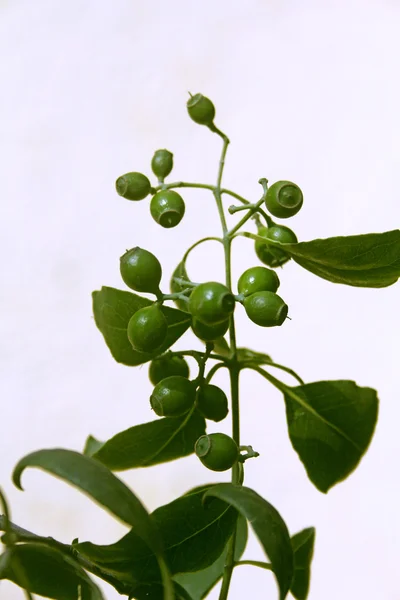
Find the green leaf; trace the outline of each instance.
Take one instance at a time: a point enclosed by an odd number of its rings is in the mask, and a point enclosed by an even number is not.
[[[237,357],[239,362],[241,361],[245,362],[246,361],[253,361],[258,364],[271,363],[273,362],[270,356],[263,353],[257,352],[252,350],[248,348],[237,348]]]
[[[162,306],[162,310],[168,322],[168,331],[165,343],[154,353],[143,353],[135,351],[132,347],[127,336],[127,326],[132,315],[141,308],[151,305],[152,301],[132,293],[108,287],[104,287],[99,291],[92,292],[93,304],[93,311],[96,325],[103,335],[106,343],[110,350],[112,355],[117,362],[130,366],[136,366],[147,362],[165,351],[181,337],[189,327],[191,323],[191,317],[186,313],[167,306]]]
[[[130,428],[117,434],[102,444],[90,435],[85,446],[84,454],[91,456],[102,463],[113,471],[120,471],[133,468],[144,467],[159,464],[193,454],[195,443],[199,437],[205,433],[206,426],[204,418],[195,412],[188,420],[186,416],[179,418],[164,418]]]
[[[92,581],[83,569],[71,558],[63,554],[58,550],[34,543],[28,543],[8,548],[1,558],[0,565],[0,579],[6,579],[15,583],[24,589],[28,588],[31,593],[58,600],[75,600],[79,597],[83,600],[103,600],[103,596],[100,590]]]
[[[238,486],[228,483],[212,486],[205,494],[203,498],[216,497],[234,506],[248,521],[251,525],[271,563],[272,569],[276,577],[280,592],[280,600],[284,600],[290,588],[294,570],[294,558],[289,533],[286,525],[279,513],[272,505],[250,488]]]
[[[171,277],[170,283],[170,287],[171,293],[180,293],[186,289],[185,286],[180,284],[175,281],[174,282],[174,278],[180,278],[189,281],[189,277],[187,272],[186,267],[184,262],[180,262],[175,269]],[[178,298],[174,300],[177,307],[184,312],[188,313],[188,303],[181,299]]]
[[[355,382],[343,380],[318,382],[292,387],[287,386],[279,382],[279,388],[284,393],[289,435],[293,446],[306,469],[309,478],[320,491],[326,493],[332,486],[346,478],[356,467],[369,445],[376,425],[378,409],[378,400],[376,391],[370,388],[358,387]]]
[[[214,352],[223,356],[230,356],[231,352],[230,348],[225,338],[221,337],[214,341]]]
[[[184,587],[191,596],[193,600],[201,600],[207,596],[209,592],[218,582],[222,577],[224,569],[227,552],[227,546],[217,560],[207,568],[196,572],[188,573],[181,573],[174,576],[174,580]],[[247,543],[248,531],[247,522],[245,518],[240,515],[237,522],[237,529],[235,551],[235,560],[238,561],[243,554]]]
[[[322,278],[337,283],[360,287],[380,288],[394,284],[400,276],[400,230],[394,230],[388,232],[320,239],[296,244],[283,244],[284,248],[299,265]],[[273,245],[282,246],[279,242],[273,242]]]
[[[90,457],[85,456],[74,451],[62,449],[47,449],[34,452],[21,459],[15,468],[13,474],[13,481],[18,488],[22,489],[20,481],[22,472],[28,467],[36,467],[44,470],[66,481],[81,490],[123,522],[134,527],[136,533],[157,557],[166,590],[166,598],[172,598],[171,582],[163,556],[161,539],[156,525],[140,501],[127,486],[102,464]]]
[[[188,572],[206,568],[220,556],[232,534],[237,518],[237,511],[219,500],[215,499],[205,508],[202,501],[204,490],[187,494],[155,510],[151,515],[159,530],[163,541],[165,558],[171,573]],[[74,546],[77,551],[103,569],[124,581],[134,585],[138,583],[153,582],[159,580],[159,572],[155,558],[132,529],[130,532],[114,544],[102,546],[86,542],[79,543]]]
[[[294,575],[290,590],[292,595],[298,600],[306,600],[309,591],[310,581],[310,568],[313,555],[315,539],[315,528],[311,527],[303,530],[291,537],[292,546],[294,553]]]

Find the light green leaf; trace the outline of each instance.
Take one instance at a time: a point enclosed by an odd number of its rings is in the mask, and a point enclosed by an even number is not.
[[[286,525],[279,513],[272,505],[250,488],[238,486],[228,483],[212,486],[205,494],[203,498],[216,497],[234,506],[247,520],[251,525],[271,563],[272,569],[276,577],[280,593],[280,600],[284,600],[288,594],[294,573],[294,558],[289,533]]]
[[[102,463],[113,471],[120,471],[128,469],[150,466],[162,463],[186,456],[194,453],[194,446],[197,439],[205,433],[205,419],[195,412],[188,420],[186,416],[178,418],[164,418],[140,425],[134,426],[117,434],[102,444],[90,435],[85,446],[84,454],[91,456]]]
[[[132,347],[127,336],[127,327],[131,316],[141,308],[153,304],[150,300],[132,293],[108,287],[104,287],[99,291],[92,292],[93,304],[93,311],[96,325],[103,335],[106,343],[110,350],[112,355],[117,362],[130,366],[136,366],[147,362],[156,356],[163,353],[179,339],[191,325],[191,317],[186,313],[167,306],[162,306],[162,310],[168,322],[168,331],[165,343],[154,353],[143,353],[135,351]]]

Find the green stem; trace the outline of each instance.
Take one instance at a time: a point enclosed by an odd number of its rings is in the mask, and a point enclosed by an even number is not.
[[[216,186],[213,193],[215,198],[223,232],[223,238],[225,261],[225,278],[227,288],[232,292],[231,269],[231,239],[229,235],[221,197],[221,184],[226,154],[229,143],[229,138],[214,125],[209,128],[223,139],[223,144],[219,166]],[[230,374],[232,417],[232,436],[239,447],[240,443],[239,397],[239,374],[240,370],[237,360],[237,350],[234,318],[232,314],[230,321],[229,331],[231,358],[228,366]],[[236,527],[228,544],[227,553],[222,584],[219,597],[219,600],[227,600],[234,566],[234,553],[236,541]],[[237,462],[232,469],[232,483],[236,484],[240,484],[240,469]]]
[[[151,193],[153,194],[162,189],[189,188],[207,189],[214,192],[216,186],[209,184],[204,184],[192,182],[187,182],[180,181],[167,184],[163,183],[163,184],[151,189]],[[231,190],[226,188],[221,188],[220,191],[221,194],[226,194],[238,200],[244,204],[250,204],[250,202],[242,196]]]
[[[208,373],[205,379],[205,383],[208,384],[212,379],[215,374],[220,368],[225,367],[227,368],[227,365],[225,363],[221,362],[219,362],[212,367]]]
[[[254,366],[258,366],[260,364],[266,365],[267,366],[276,368],[288,373],[298,381],[300,385],[304,385],[305,383],[299,375],[293,370],[288,367],[285,366],[277,363],[264,361],[266,362],[252,363],[249,362],[247,365],[246,362],[242,362],[243,368],[248,368],[256,370],[258,369],[254,369]]]
[[[268,570],[272,570],[272,565],[268,563],[258,561],[246,560],[242,560],[244,561],[239,561],[235,562],[234,566],[249,565],[261,568]]]

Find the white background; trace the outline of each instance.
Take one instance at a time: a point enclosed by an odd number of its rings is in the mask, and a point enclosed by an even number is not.
[[[130,203],[117,196],[113,187],[117,176],[132,169],[148,173],[153,150],[167,146],[175,155],[174,179],[214,182],[221,142],[205,128],[196,125],[186,116],[187,91],[211,96],[217,108],[217,123],[231,138],[224,184],[253,200],[260,198],[259,178],[294,180],[304,189],[304,209],[290,222],[300,240],[394,229],[399,225],[400,116],[399,57],[400,5],[394,0],[296,1],[292,0],[112,1],[3,0],[0,4],[1,226],[1,323],[0,327],[1,421],[0,481],[12,506],[13,520],[25,528],[69,542],[75,537],[109,544],[127,530],[77,491],[39,471],[29,471],[23,476],[24,494],[13,487],[9,478],[16,460],[34,449],[58,446],[81,450],[89,432],[102,440],[129,426],[151,419],[147,367],[134,370],[114,363],[91,316],[91,291],[105,285],[122,287],[117,260],[126,248],[138,245],[153,251],[163,262],[164,286],[186,247],[198,238],[220,232],[213,200],[207,192],[184,191],[188,211],[178,230],[162,230],[151,219],[147,202]],[[372,290],[333,285],[289,263],[282,272],[280,292],[289,305],[292,320],[274,331],[256,327],[237,309],[239,343],[271,354],[275,360],[295,368],[306,381],[347,378],[380,390],[380,417],[373,443],[356,473],[325,496],[314,489],[288,440],[282,396],[254,373],[242,376],[242,439],[260,451],[261,457],[246,464],[246,481],[280,510],[292,533],[312,524],[318,529],[310,600],[400,599],[398,572],[400,533],[399,434],[400,405],[397,385],[400,287]],[[167,502],[198,483],[229,478],[207,472],[194,457],[161,466],[121,474],[150,509]],[[231,600],[278,598],[271,573],[242,566],[234,574]],[[194,281],[222,277],[222,254],[212,243],[191,256],[188,268]],[[234,280],[256,261],[251,240],[241,239],[234,246]],[[0,585],[0,600],[23,598],[22,591],[3,581]],[[245,557],[264,560],[259,545],[252,539]],[[194,340],[188,333],[178,346],[189,348]],[[104,586],[107,600],[119,597],[110,587]]]

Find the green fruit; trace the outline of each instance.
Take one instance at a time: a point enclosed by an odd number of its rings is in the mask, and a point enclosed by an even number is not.
[[[162,346],[166,338],[168,327],[168,323],[164,314],[158,304],[155,304],[141,309],[134,313],[129,321],[127,331],[128,338],[133,348],[140,352],[153,352]]]
[[[303,195],[301,189],[294,183],[287,181],[278,181],[269,187],[266,195],[265,202],[267,208],[272,215],[282,219],[291,217],[298,213],[303,204]]]
[[[209,342],[213,341],[223,336],[227,331],[229,327],[229,319],[220,323],[210,325],[203,323],[197,319],[193,318],[192,323],[192,329],[196,336],[200,339],[204,341]]]
[[[124,254],[120,259],[120,272],[123,280],[127,286],[136,291],[154,293],[158,292],[162,274],[162,270],[161,265],[157,258],[151,253],[139,247],[135,247]]]
[[[267,229],[267,238],[284,244],[287,243],[297,243],[298,241],[296,236],[294,232],[289,228],[285,226],[281,225],[275,225]]]
[[[273,271],[264,267],[257,266],[248,269],[242,274],[238,281],[238,292],[245,297],[259,291],[267,291],[276,292],[280,284],[279,278],[275,271]]]
[[[230,469],[237,460],[239,455],[239,450],[235,441],[230,437],[222,433],[212,433],[212,434],[200,436],[195,445],[195,453],[200,459],[204,466],[214,471],[224,471]]]
[[[173,166],[173,154],[169,151],[165,149],[160,149],[155,152],[152,159],[151,163],[151,167],[154,174],[161,180],[168,176],[172,170]]]
[[[195,384],[184,377],[180,376],[171,376],[162,380],[156,385],[150,398],[150,402],[153,409],[158,416],[175,417],[181,416],[188,412],[194,405],[196,394],[196,388]]]
[[[197,396],[197,410],[206,418],[218,422],[224,419],[228,413],[228,399],[222,389],[214,385],[208,384],[200,386]]]
[[[194,289],[190,296],[189,303],[189,312],[200,321],[206,324],[213,324],[220,323],[227,320],[229,316],[233,313],[235,306],[235,299],[233,295],[226,286],[218,282],[208,282],[199,285]]]
[[[281,266],[290,260],[290,256],[287,252],[280,248],[273,246],[267,242],[255,241],[255,250],[257,255],[261,262],[271,267],[276,267]],[[282,238],[287,238],[286,233],[290,232],[291,235],[290,242],[297,242],[297,239],[294,233],[288,228],[284,226],[279,226],[277,225],[270,228],[264,227],[260,227],[258,230],[257,235],[265,238],[268,240],[268,238],[273,239],[282,243],[290,243],[288,238],[286,242],[284,239],[277,239],[277,231],[281,231]]]
[[[189,367],[186,361],[183,357],[169,353],[152,360],[149,367],[149,380],[155,385],[165,378],[173,376],[180,376],[185,378],[189,378]]]
[[[172,190],[161,190],[154,195],[150,204],[150,211],[153,218],[156,222],[165,228],[172,228],[179,224],[185,213],[185,204],[181,196],[176,192]]]
[[[260,291],[248,296],[244,301],[244,306],[248,317],[255,323],[263,327],[281,326],[286,319],[288,312],[288,307],[279,295],[269,291]]]
[[[142,200],[149,194],[151,186],[149,179],[143,174],[136,172],[131,172],[119,177],[116,182],[116,190],[119,195],[129,200]]]
[[[199,124],[206,125],[211,125],[215,117],[215,108],[211,100],[199,93],[197,93],[188,100],[187,104],[187,108],[189,115],[193,121]]]

